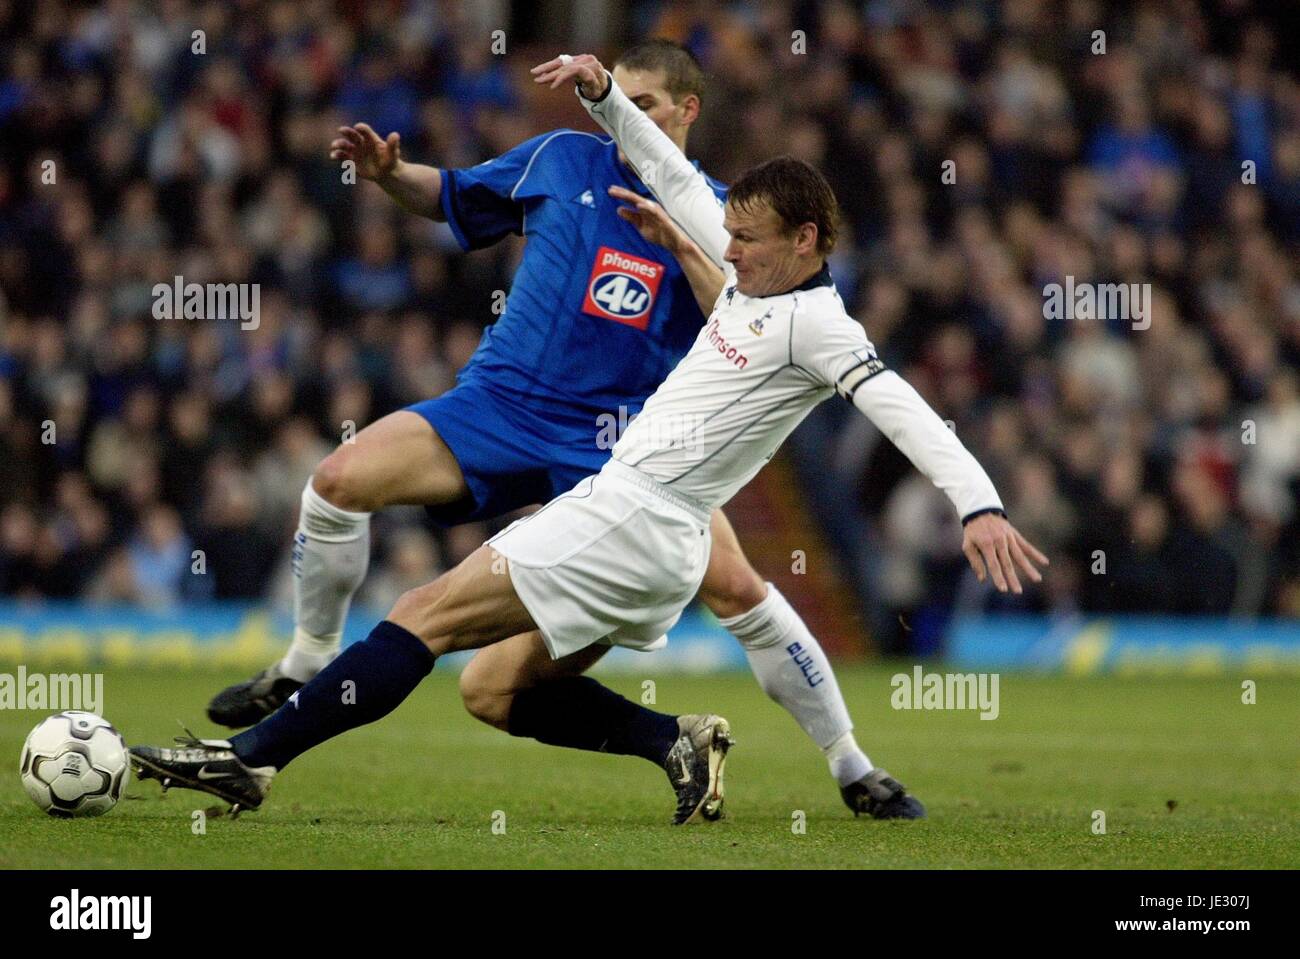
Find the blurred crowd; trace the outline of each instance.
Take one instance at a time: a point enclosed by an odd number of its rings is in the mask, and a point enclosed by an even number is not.
[[[842,239],[830,265],[842,295],[886,359],[925,395],[989,469],[1017,526],[1054,559],[1046,584],[1015,600],[995,600],[964,575],[960,528],[945,499],[844,403],[822,404],[792,445],[809,496],[886,645],[903,645],[909,625],[992,604],[1025,609],[1300,615],[1300,96],[1295,39],[1262,3],[865,0],[858,3],[624,3],[604,57],[647,35],[682,40],[701,58],[710,82],[689,151],[723,183],[772,154],[793,153],[825,171],[844,209]],[[303,482],[338,441],[389,411],[447,389],[492,317],[493,291],[506,289],[522,240],[465,257],[444,225],[400,213],[374,185],[346,186],[326,146],[342,121],[400,133],[406,158],[442,166],[471,166],[546,128],[582,123],[572,104],[535,96],[526,68],[557,51],[553,42],[511,42],[500,57],[472,4],[438,1],[0,2],[0,595],[149,604],[288,595],[288,551]],[[376,516],[374,567],[360,599],[383,604],[459,559],[483,539],[482,525],[438,532],[413,508]],[[260,284],[260,324],[153,318],[151,287],[180,274],[186,281]],[[1047,319],[1045,290],[1071,282],[1151,284],[1150,327],[1122,318]]]

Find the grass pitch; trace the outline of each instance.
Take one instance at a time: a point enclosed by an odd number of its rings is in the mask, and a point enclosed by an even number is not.
[[[162,797],[157,782],[132,783],[120,805],[101,819],[61,821],[40,814],[21,789],[16,770],[21,743],[42,712],[0,711],[0,756],[10,756],[10,771],[0,784],[0,868],[1248,868],[1300,867],[1300,678],[1260,678],[1257,705],[1241,703],[1241,678],[1068,678],[1002,674],[1000,717],[982,722],[976,712],[896,711],[890,707],[890,676],[910,666],[842,669],[839,676],[865,750],[927,804],[931,819],[907,824],[856,819],[844,808],[819,751],[746,673],[711,677],[659,676],[656,708],[667,712],[714,711],[729,717],[739,742],[728,759],[726,819],[713,825],[671,827],[673,797],[663,772],[638,759],[563,750],[508,736],[472,721],[459,704],[454,675],[439,668],[395,714],[305,754],[279,776],[263,810],[237,818],[208,816],[205,834],[195,835],[193,811],[217,808],[214,798],[179,788]],[[181,718],[200,736],[220,735],[202,716],[209,695],[244,673],[106,671],[104,713],[132,743],[169,744]],[[614,675],[604,681],[636,701],[641,697],[641,679]],[[1097,809],[1105,813],[1105,835],[1093,832]]]

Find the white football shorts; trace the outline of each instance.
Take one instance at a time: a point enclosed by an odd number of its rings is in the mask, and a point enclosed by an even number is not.
[[[558,659],[600,641],[646,652],[664,646],[667,632],[696,593],[703,578],[711,549],[710,508],[613,459],[598,474],[585,478],[579,484],[487,541],[494,549],[507,558],[512,585],[539,628],[552,658]]]

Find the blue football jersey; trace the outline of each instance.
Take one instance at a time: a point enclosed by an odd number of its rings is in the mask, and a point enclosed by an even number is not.
[[[617,147],[610,138],[572,130],[559,130],[532,138],[500,156],[471,168],[442,171],[442,209],[458,242],[466,251],[487,247],[513,232],[528,238],[501,317],[485,331],[480,346],[458,379],[475,380],[535,406],[558,406],[575,411],[612,412],[622,405],[634,414],[692,345],[704,321],[684,272],[665,248],[649,243],[615,212],[622,203],[606,193],[610,185],[622,186],[648,197],[651,193],[617,157]],[[727,188],[709,179],[721,202]]]

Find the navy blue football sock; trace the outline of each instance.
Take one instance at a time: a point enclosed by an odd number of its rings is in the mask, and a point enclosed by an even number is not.
[[[676,717],[647,709],[626,699],[589,677],[573,676],[545,682],[516,694],[513,699],[507,722],[510,735],[533,738],[546,744],[593,751],[640,756],[660,766],[679,735]]]
[[[345,731],[376,721],[396,708],[432,669],[436,658],[414,634],[387,620],[379,622],[366,639],[347,648],[277,711],[253,727],[230,738],[235,753],[248,767],[272,766],[280,770],[300,754]]]

